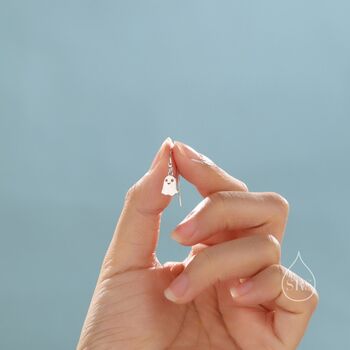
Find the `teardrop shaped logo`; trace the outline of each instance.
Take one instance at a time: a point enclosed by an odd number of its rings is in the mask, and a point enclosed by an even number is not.
[[[296,257],[285,273],[282,280],[282,290],[285,296],[289,299],[293,301],[300,302],[305,301],[311,298],[315,292],[316,286],[316,280],[314,274],[308,266],[304,261],[301,256],[300,252],[299,250]],[[310,285],[314,288],[310,288],[309,284]]]

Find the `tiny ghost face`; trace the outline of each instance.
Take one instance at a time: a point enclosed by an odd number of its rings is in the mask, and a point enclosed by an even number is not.
[[[162,194],[169,195],[173,196],[174,194],[178,193],[176,186],[176,179],[174,176],[170,175],[169,175],[165,177],[162,190]]]

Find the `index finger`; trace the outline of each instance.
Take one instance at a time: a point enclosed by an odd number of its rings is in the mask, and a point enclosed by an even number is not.
[[[176,164],[178,172],[188,181],[196,187],[198,191],[203,197],[207,197],[214,193],[222,191],[231,191],[248,192],[248,187],[244,182],[232,176],[206,156],[198,152],[191,147],[179,141],[174,141],[173,154]],[[212,235],[205,243],[215,244],[220,242],[227,241],[231,236],[231,232],[220,232]],[[194,208],[189,215],[195,210]]]
[[[204,155],[198,152],[189,146],[179,141],[174,141],[173,154],[178,171],[184,178],[195,186],[200,194],[204,197],[208,196],[213,193],[220,191],[239,191],[248,192],[248,187],[244,182],[232,176],[225,171]]]
[[[174,142],[168,137],[163,143],[158,152],[148,172],[143,176],[133,185],[129,189],[125,197],[124,205],[116,226],[115,232],[113,236],[105,257],[102,268],[101,278],[107,278],[115,274],[132,269],[143,268],[154,266],[156,261],[155,251],[158,239],[161,215],[163,211],[171,201],[171,197],[163,195],[161,191],[163,180],[167,173],[169,154]]]

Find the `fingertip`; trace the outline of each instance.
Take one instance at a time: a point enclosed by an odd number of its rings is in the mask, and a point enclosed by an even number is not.
[[[190,246],[193,244],[187,240],[187,238],[180,234],[175,230],[171,232],[171,238],[178,242],[179,243],[185,246]]]
[[[164,290],[164,295],[166,298],[167,299],[172,302],[176,303],[177,301],[176,297],[175,296],[169,288],[168,288]]]
[[[186,221],[184,221],[178,225],[176,227],[172,232],[171,234],[172,238],[181,243],[189,242],[190,240],[193,236],[194,235],[197,228],[197,224],[194,219],[190,220],[189,218],[188,222],[185,218]]]
[[[183,271],[185,267],[183,262],[179,262],[169,261],[163,264],[164,269],[165,268],[168,268],[171,273],[173,276],[175,278]]]
[[[162,158],[163,158],[165,153],[170,153],[170,148],[171,150],[174,146],[174,143],[172,139],[169,137],[167,137],[163,142],[161,145],[154,158],[149,169],[150,171],[154,169],[159,163]]]
[[[230,293],[233,299],[234,298],[235,300],[239,300],[240,297],[245,296],[251,291],[253,287],[253,283],[252,280],[247,280],[242,283],[235,285],[230,288]]]
[[[173,302],[178,303],[183,303],[184,297],[189,287],[189,279],[186,273],[183,272],[174,279],[171,283],[168,288],[165,289],[164,294],[167,299]]]
[[[170,150],[173,146],[173,142],[169,136],[162,144],[150,168],[137,182],[133,187],[134,189],[128,197],[128,202],[137,206],[138,211],[147,214],[160,214],[167,206],[173,197],[166,196],[161,193],[164,179],[168,172],[168,165]]]

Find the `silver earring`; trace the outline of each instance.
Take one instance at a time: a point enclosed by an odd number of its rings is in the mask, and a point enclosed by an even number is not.
[[[165,195],[169,195],[172,196],[176,194],[178,194],[180,208],[182,205],[182,203],[180,189],[179,185],[180,179],[179,175],[178,177],[178,181],[177,181],[174,173],[174,169],[172,159],[172,150],[170,149],[169,159],[168,166],[168,175],[164,178],[163,185],[161,193]]]

